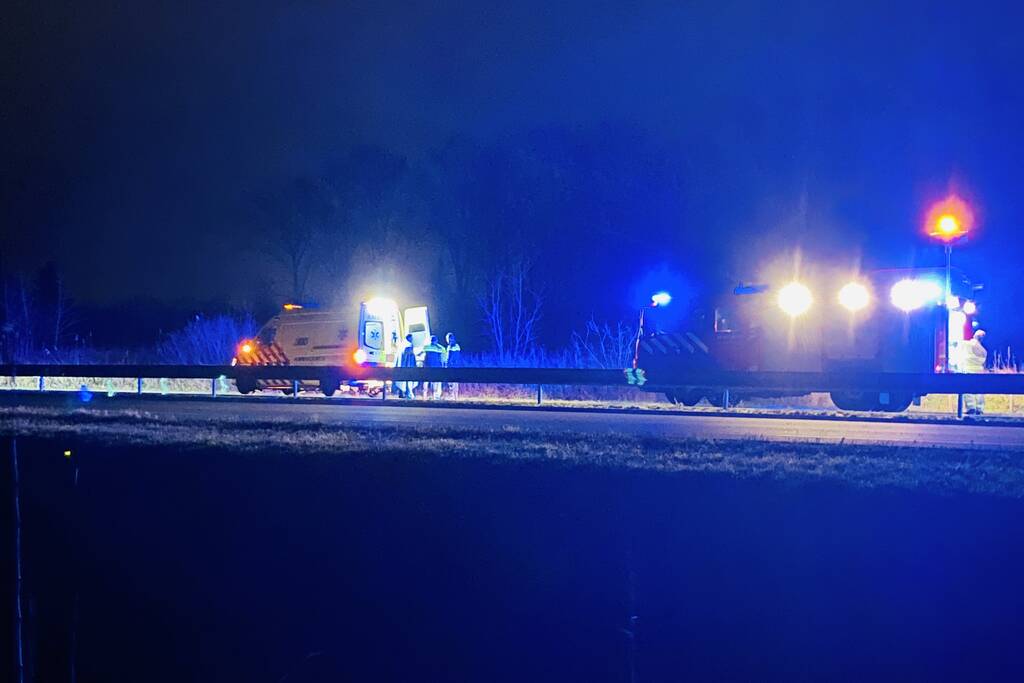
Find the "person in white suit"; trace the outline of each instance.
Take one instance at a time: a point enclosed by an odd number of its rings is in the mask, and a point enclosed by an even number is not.
[[[959,365],[962,373],[984,373],[988,354],[988,350],[984,346],[982,342],[986,334],[984,330],[979,329],[974,334],[972,339],[961,345],[961,361]],[[981,415],[984,411],[984,394],[964,394],[964,407],[967,415]]]

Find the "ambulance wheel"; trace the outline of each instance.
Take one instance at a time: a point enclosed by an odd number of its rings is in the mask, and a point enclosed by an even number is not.
[[[286,396],[290,396],[293,395],[294,391],[292,388],[283,388],[285,389],[281,389],[281,393]]]
[[[320,391],[327,397],[333,396],[340,388],[340,381],[335,378],[321,378],[319,385]]]
[[[254,378],[246,376],[243,376],[236,379],[236,387],[239,393],[245,395],[253,393],[256,389],[256,382]]]

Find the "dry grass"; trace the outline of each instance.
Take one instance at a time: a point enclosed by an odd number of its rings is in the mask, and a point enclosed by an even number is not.
[[[793,481],[836,481],[863,488],[886,487],[948,493],[976,493],[1013,497],[1024,496],[1024,463],[1018,454],[976,449],[952,449],[854,445],[792,444],[762,441],[722,441],[644,437],[621,434],[551,433],[529,429],[417,428],[401,427],[365,428],[325,425],[315,420],[267,420],[162,417],[137,411],[84,409],[72,411],[37,408],[0,408],[0,434],[135,444],[259,453],[271,449],[277,454],[328,457],[348,456],[468,458],[503,462],[542,462],[565,466],[588,466],[673,472],[692,472]]]

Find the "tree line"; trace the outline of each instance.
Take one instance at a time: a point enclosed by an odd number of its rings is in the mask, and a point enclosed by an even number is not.
[[[559,349],[592,318],[617,322],[636,311],[632,286],[644,271],[681,253],[696,261],[700,240],[685,229],[681,161],[629,128],[608,127],[592,133],[556,128],[510,136],[486,145],[459,138],[416,160],[379,147],[354,147],[309,173],[253,192],[245,225],[259,226],[248,245],[263,266],[258,289],[278,299],[315,300],[324,305],[354,305],[363,297],[378,293],[392,294],[402,305],[427,304],[436,323],[502,355],[523,355],[539,345]]]
[[[468,352],[490,353],[495,362],[505,363],[575,349],[598,328],[621,335],[621,324],[631,323],[642,298],[635,286],[657,266],[691,270],[704,260],[702,238],[684,223],[688,200],[683,185],[684,159],[627,126],[608,126],[592,131],[558,128],[511,134],[487,143],[457,138],[416,159],[377,146],[355,146],[325,157],[306,172],[250,189],[237,206],[237,232],[226,229],[233,256],[245,265],[245,311],[204,309],[208,319],[219,313],[255,315],[257,321],[287,301],[316,301],[322,306],[354,307],[367,296],[390,295],[403,306],[428,305],[437,333],[456,331]],[[4,357],[66,361],[71,350],[85,345],[94,321],[76,306],[57,265],[50,263],[34,275],[1,273]],[[167,321],[166,331],[196,320]],[[224,292],[223,301],[240,301],[235,292]],[[169,336],[161,331],[152,348]],[[199,253],[196,258],[224,258]]]

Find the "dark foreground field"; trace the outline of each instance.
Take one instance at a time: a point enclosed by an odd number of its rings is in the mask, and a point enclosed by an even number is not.
[[[56,429],[54,416],[37,418],[51,437],[32,436],[31,419],[8,415],[2,438],[3,545],[13,548],[11,449],[15,432],[20,463],[27,664],[36,681],[119,681],[555,680],[620,681],[731,680],[1014,680],[1024,675],[1024,545],[1020,542],[1024,507],[1014,466],[999,455],[833,448],[833,453],[749,443],[745,450],[713,444],[631,444],[610,437],[587,459],[587,445],[520,434],[480,436],[475,458],[464,434],[339,433],[334,448],[267,425],[236,425],[216,439],[200,425],[178,425],[120,440],[114,427]],[[4,590],[2,636],[5,680],[13,678],[12,590]],[[13,586],[13,554],[4,550],[3,586]],[[891,472],[879,481],[862,474],[872,461]],[[688,449],[701,454],[687,466],[669,466]],[[530,457],[499,457],[500,448],[519,449]],[[646,447],[653,452],[650,468],[636,460]],[[177,440],[154,436],[184,429]],[[630,450],[620,462],[608,454]],[[940,467],[920,465],[931,456]],[[847,464],[828,469],[830,458]]]

